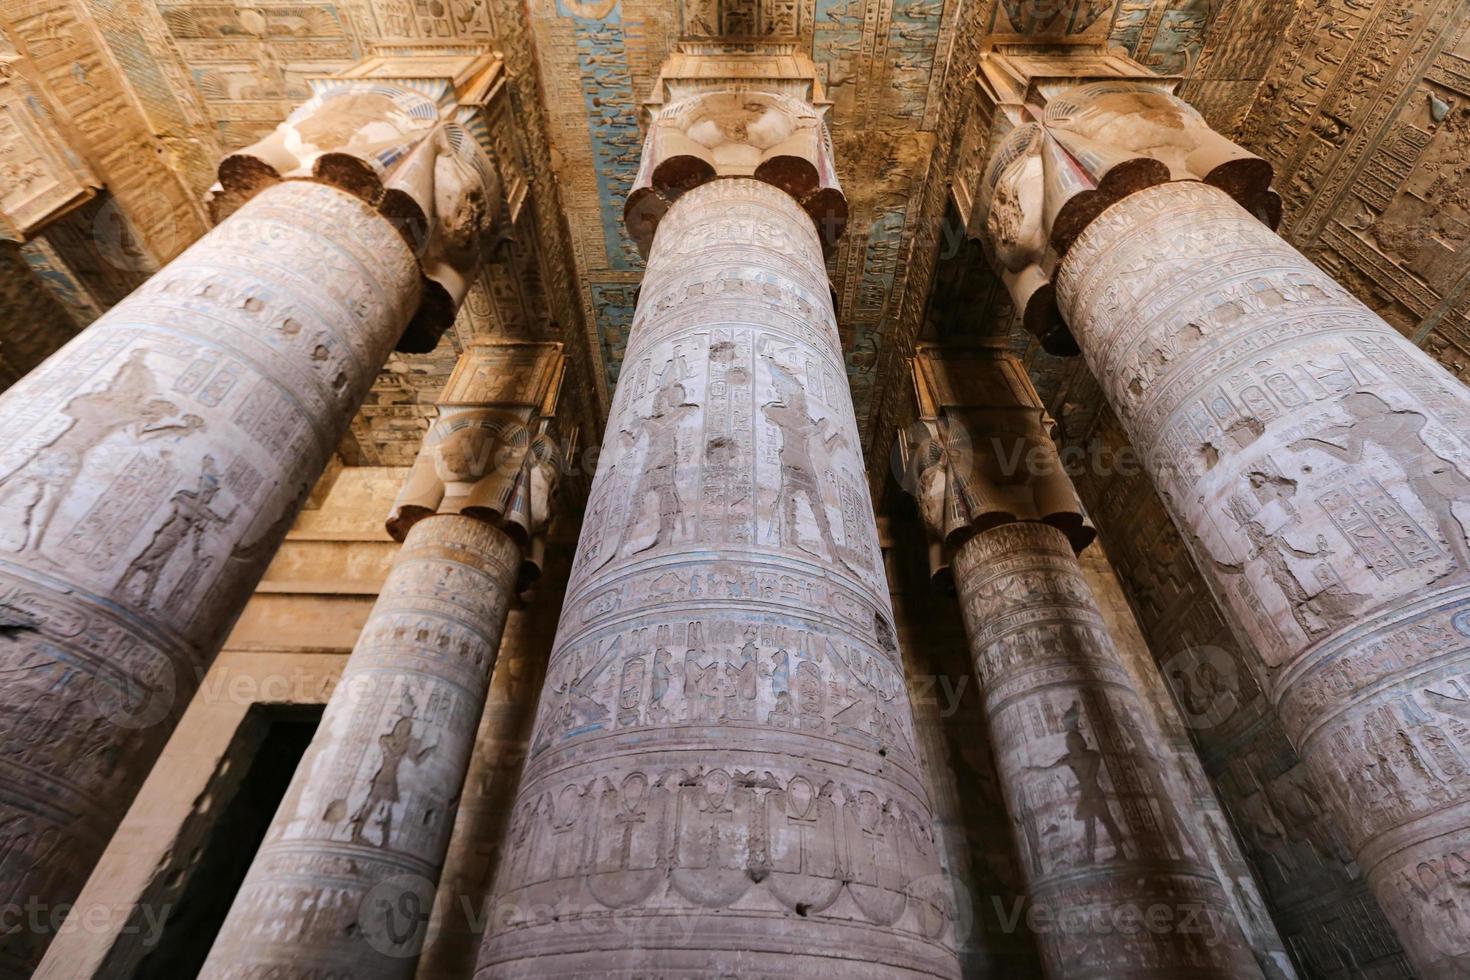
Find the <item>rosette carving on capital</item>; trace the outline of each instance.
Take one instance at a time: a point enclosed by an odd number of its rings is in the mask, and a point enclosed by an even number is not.
[[[397,346],[408,353],[430,352],[450,325],[483,258],[492,246],[491,233],[504,204],[502,184],[487,151],[457,116],[454,104],[445,106],[422,93],[383,81],[342,79],[318,82],[318,91],[266,137],[223,158],[208,200],[211,217],[219,223],[266,186],[287,180],[306,180],[331,184],[367,202],[391,221],[417,255],[424,285],[419,307]]]
[[[1146,82],[1111,81],[1079,85],[1050,98],[1044,109],[1026,108],[1031,120],[1015,127],[1001,140],[984,175],[976,205],[986,255],[1007,286],[1028,330],[1038,337],[1047,352],[1067,357],[1079,352],[1057,306],[1052,277],[1077,236],[1109,206],[1145,188],[1172,181],[1201,181],[1224,189],[1249,212],[1274,229],[1281,217],[1281,199],[1272,189],[1272,165],[1212,130],[1195,108],[1161,88]]]
[[[749,91],[721,91],[692,96],[659,109],[650,122],[637,178],[625,204],[624,215],[628,232],[646,257],[658,224],[674,200],[694,187],[722,177],[750,177],[773,185],[789,193],[814,220],[825,248],[833,248],[845,229],[849,206],[836,176],[830,135],[821,110],[793,96]]]

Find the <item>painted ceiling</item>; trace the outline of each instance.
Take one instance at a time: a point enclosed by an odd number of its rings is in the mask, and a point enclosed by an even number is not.
[[[508,330],[541,337],[563,336],[576,358],[585,418],[593,427],[605,415],[627,339],[642,262],[622,226],[622,204],[638,166],[641,109],[666,55],[679,38],[754,38],[795,42],[817,62],[833,105],[830,118],[840,174],[852,204],[852,222],[830,265],[857,409],[871,445],[883,408],[878,397],[917,335],[925,306],[935,235],[951,164],[948,136],[962,119],[963,83],[975,45],[997,17],[1020,23],[1055,8],[1078,29],[1110,29],[1112,38],[1161,71],[1188,73],[1199,60],[1218,0],[1079,0],[1041,5],[983,0],[415,0],[219,3],[168,0],[86,0],[106,57],[83,58],[81,30],[67,40],[78,50],[56,52],[56,83],[81,98],[110,81],[111,64],[126,78],[164,162],[196,200],[211,182],[220,155],[258,139],[307,96],[307,78],[340,70],[387,45],[428,42],[501,48],[518,86],[522,148],[542,177],[540,233],[519,236],[511,262],[489,273],[473,309],[439,352],[424,358],[394,358],[343,450],[350,462],[400,464],[410,458],[459,343],[478,330]],[[20,32],[53,44],[61,19],[75,14],[82,0],[21,0],[16,10],[33,16]],[[197,216],[175,214],[150,224],[191,238],[199,232]],[[558,285],[542,298],[538,270]],[[177,249],[154,248],[161,260]]]
[[[480,331],[564,339],[575,361],[573,401],[594,433],[606,412],[631,320],[642,265],[619,217],[641,149],[639,107],[678,38],[753,38],[794,42],[817,62],[833,105],[829,120],[853,220],[830,264],[856,405],[870,455],[902,418],[908,390],[904,362],[917,338],[937,332],[994,335],[1011,329],[1006,299],[944,222],[950,181],[973,181],[981,145],[968,75],[987,33],[1047,26],[1104,35],[1153,70],[1185,77],[1183,92],[1216,126],[1276,162],[1288,208],[1286,234],[1452,368],[1470,372],[1470,291],[1460,248],[1470,233],[1470,202],[1466,202],[1464,0],[1018,0],[358,0],[212,3],[181,0],[13,0],[0,18],[77,125],[118,161],[101,174],[117,205],[106,216],[142,239],[140,270],[175,253],[205,227],[198,204],[221,154],[259,138],[307,95],[306,78],[339,70],[376,51],[426,43],[502,51],[514,88],[514,141],[530,175],[535,218],[508,242],[441,351],[390,363],[343,451],[350,462],[401,464],[410,458],[458,345]],[[1089,428],[1097,398],[1075,363],[1053,362],[1017,336],[1044,393],[1074,432]],[[53,275],[46,254],[25,256],[38,275]],[[962,282],[963,302],[943,290]]]
[[[1470,12],[1465,0],[732,0],[236,0],[8,0],[0,6],[0,83],[22,61],[107,190],[22,249],[0,253],[0,386],[206,230],[200,199],[222,154],[257,139],[307,96],[306,78],[341,70],[367,55],[426,45],[500,50],[510,77],[511,113],[495,131],[525,168],[531,202],[437,352],[391,359],[341,450],[348,464],[406,465],[413,458],[458,348],[483,333],[565,341],[572,361],[567,403],[595,441],[618,373],[642,268],[619,219],[640,153],[639,105],[678,38],[757,38],[797,43],[822,69],[840,175],[853,208],[847,234],[829,262],[852,385],[875,485],[881,481],[892,433],[913,411],[907,359],[918,339],[1006,339],[1023,357],[1068,441],[1116,444],[1122,437],[1081,361],[1050,358],[1016,327],[1008,299],[949,210],[950,184],[977,180],[986,137],[968,76],[988,32],[1048,25],[1103,35],[1154,71],[1183,77],[1182,93],[1221,131],[1275,163],[1287,238],[1458,376],[1470,381]],[[1279,732],[1260,727],[1197,740],[1218,790],[1265,880],[1273,915],[1309,976],[1403,976],[1401,958],[1351,866],[1312,828],[1313,812],[1290,786],[1296,758]],[[1159,653],[1177,643],[1230,643],[1161,508],[1141,478],[1092,475],[1081,482],[1114,537],[1104,542]],[[0,175],[25,172],[14,141],[0,142]]]

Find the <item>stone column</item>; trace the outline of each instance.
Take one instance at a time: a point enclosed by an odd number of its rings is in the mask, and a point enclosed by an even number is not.
[[[0,905],[41,908],[44,920],[75,896],[395,343],[429,341],[450,321],[463,272],[475,264],[493,190],[483,155],[421,95],[364,95],[347,89],[314,98],[282,128],[345,139],[289,161],[278,152],[267,165],[247,150],[221,164],[221,224],[0,398],[0,732]],[[0,977],[28,976],[50,937],[44,930],[17,929],[0,938]],[[398,131],[403,153],[387,165],[354,140],[358,125],[378,138]],[[424,104],[429,111],[410,116],[408,104]]]
[[[512,821],[477,978],[569,975],[934,977],[958,975],[939,864],[824,262],[820,229],[840,230],[823,123],[808,102],[748,90],[677,101],[654,118],[629,213],[657,228]]]
[[[1269,187],[1271,167],[1213,132],[1159,81],[1122,80],[1053,89],[1045,109],[1002,137],[981,195],[990,253],[1007,271],[1039,332],[1081,348],[1242,644],[1255,652],[1255,671],[1415,965],[1421,977],[1459,976],[1470,962],[1470,605],[1470,391],[1271,231],[1280,207]]]
[[[1258,656],[1259,672],[1294,743],[1334,807],[1336,819],[1422,977],[1452,976],[1470,966],[1470,727],[1470,391],[1217,188],[1179,182],[1145,190],[1113,206],[1088,227],[1063,261],[1056,284],[1063,314],[1233,626]]]
[[[1094,537],[1050,437],[1051,423],[1016,358],[981,350],[966,357],[942,359],[924,351],[914,361],[921,416],[910,445],[912,483],[940,559],[933,567],[952,578],[961,605],[1006,803],[1046,974],[1054,978],[1261,977],[1199,834],[1187,815],[1157,747],[1162,740],[1106,627],[1076,555]]]
[[[560,344],[473,347],[462,356],[440,402],[441,413],[387,525],[404,542],[323,716],[323,720],[249,871],[201,975],[209,980],[339,976],[376,980],[413,977],[510,602],[536,570],[527,559],[540,548],[561,458],[549,429],[563,372]]]

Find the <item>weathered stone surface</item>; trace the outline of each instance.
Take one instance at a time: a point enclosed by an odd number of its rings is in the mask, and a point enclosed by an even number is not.
[[[261,189],[282,180],[313,179],[336,185],[368,202],[395,225],[414,250],[423,273],[420,307],[397,344],[400,350],[428,354],[451,324],[480,265],[484,240],[504,202],[500,178],[476,139],[456,119],[455,93],[451,88],[434,99],[411,82],[333,77],[315,82],[315,95],[300,106],[267,137],[221,160],[218,184],[210,191],[210,211],[220,221]]]
[[[329,973],[359,977],[412,977],[519,566],[519,548],[504,532],[472,517],[449,514],[427,517],[412,527],[328,707],[319,731],[261,847],[201,976],[217,980],[269,976],[309,978]]]
[[[676,200],[659,227],[567,597],[477,973],[482,978],[619,971],[711,975],[741,972],[874,977],[955,975],[958,966],[948,945],[947,898],[917,759],[887,593],[816,228],[789,194],[750,178],[729,178],[698,186]]]
[[[387,523],[390,534],[405,543],[366,623],[323,721],[234,903],[202,975],[210,978],[338,975],[377,979],[414,976],[511,599],[539,570],[528,554],[543,541],[562,460],[550,433],[565,367],[559,344],[482,344],[462,354],[440,400],[440,415]]]
[[[1466,892],[1460,885],[1470,850],[1470,773],[1462,687],[1470,660],[1470,448],[1465,442],[1470,396],[1459,383],[1216,188],[1183,182],[1147,189],[1104,211],[1078,238],[1058,272],[1059,303],[1089,362],[1243,642],[1257,653],[1256,671],[1422,975],[1447,977],[1470,961]]]
[[[1053,58],[1041,66],[995,57],[986,65],[990,94],[1004,115],[992,132],[996,143],[977,197],[974,224],[983,225],[985,251],[1009,291],[1025,325],[1051,354],[1072,355],[1077,351],[1056,306],[1054,271],[1080,231],[1113,203],[1145,187],[1176,180],[1198,180],[1223,188],[1273,228],[1280,219],[1281,201],[1271,189],[1272,167],[1212,130],[1194,108],[1172,94],[1173,83],[1153,80],[1138,66],[1132,66],[1137,76],[1065,86],[1066,75],[1085,77],[1094,66],[1086,57]],[[1030,87],[1016,88],[1012,72],[1038,71],[1046,95],[1044,110],[1037,114],[1020,101],[1032,98]],[[1127,60],[1108,56],[1109,74],[1130,69]],[[1063,74],[1062,84],[1046,75]]]
[[[62,902],[74,896],[165,740],[418,301],[418,268],[400,234],[363,202],[333,187],[293,181],[262,193],[9,391],[0,406],[0,603],[3,668],[11,679],[0,693],[5,738],[0,759],[0,802],[9,843],[1,881],[6,901]],[[45,938],[14,932],[4,939],[0,975],[24,976],[38,956]]]
[[[1048,977],[1105,978],[1170,976],[1259,977],[1226,897],[1153,748],[1159,740],[1102,619],[1065,534],[1047,524],[1020,521],[979,532],[958,548],[955,575],[1001,778],[1032,903],[1045,913],[1046,928],[1035,927]]]
[[[952,349],[924,346],[912,363],[920,420],[911,428],[908,483],[946,575],[958,592],[986,717],[1044,965],[1048,976],[1140,977],[1200,972],[1213,976],[1260,977],[1206,844],[1169,768],[1155,714],[1143,701],[1075,556],[1094,538],[1050,434],[1053,425],[1014,355],[992,348]],[[1099,853],[1098,828],[1105,832],[1107,853]]]
[[[645,254],[651,245],[658,224],[671,202],[690,188],[720,177],[749,176],[781,188],[798,201],[816,224],[825,247],[831,248],[842,236],[848,216],[847,201],[838,184],[830,138],[821,111],[810,103],[812,82],[793,82],[800,96],[769,91],[707,91],[720,78],[698,77],[685,81],[668,78],[682,64],[677,54],[661,83],[676,92],[698,92],[658,108],[650,123],[637,176],[623,211],[628,230]],[[762,70],[774,67],[764,59],[746,59],[754,75],[743,80],[766,88],[780,83]],[[686,60],[705,65],[710,60],[685,55]],[[816,67],[808,60],[805,67],[814,75]]]
[[[914,495],[929,539],[931,572],[938,583],[948,585],[952,552],[975,532],[1017,521],[1038,521],[1055,527],[1066,535],[1078,553],[1096,538],[1053,441],[1054,421],[1050,418],[1017,357],[994,347],[948,349],[922,344],[912,362],[919,417],[904,435],[902,447],[910,492]]]

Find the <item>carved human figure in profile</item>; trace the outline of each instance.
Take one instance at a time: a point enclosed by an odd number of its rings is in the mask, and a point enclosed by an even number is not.
[[[1287,601],[1293,618],[1308,639],[1315,639],[1347,624],[1371,597],[1352,592],[1333,574],[1327,561],[1333,553],[1325,536],[1317,535],[1314,550],[1307,550],[1291,543],[1284,529],[1272,532],[1255,516],[1249,515],[1237,501],[1231,505],[1231,512],[1250,545],[1247,562],[1260,560],[1271,580]],[[1321,573],[1315,578],[1327,580],[1323,584],[1302,578],[1293,564],[1293,560],[1317,559]],[[1244,574],[1244,566],[1216,561],[1215,565],[1224,573],[1234,575]]]
[[[1396,410],[1375,394],[1359,390],[1344,396],[1340,403],[1351,421],[1326,427],[1313,436],[1298,439],[1288,446],[1296,452],[1316,449],[1351,465],[1359,462],[1370,445],[1382,450],[1399,466],[1421,503],[1433,516],[1463,575],[1470,572],[1470,523],[1455,513],[1456,504],[1470,511],[1470,480],[1455,461],[1445,458],[1425,437],[1426,416],[1413,410]]]
[[[834,537],[821,486],[822,471],[816,458],[819,454],[826,461],[838,447],[850,445],[846,435],[826,418],[819,421],[810,415],[804,386],[769,354],[765,357],[771,376],[777,399],[762,405],[762,413],[781,433],[780,464],[780,480],[777,496],[781,542],[812,553],[801,541],[798,526],[798,498],[805,497],[823,542],[833,560],[848,564]]]
[[[647,451],[628,504],[628,510],[615,553],[621,554],[642,514],[648,497],[653,495],[657,501],[658,528],[652,539],[635,550],[641,552],[670,542],[683,513],[678,490],[678,472],[679,430],[685,418],[699,410],[699,404],[687,400],[682,360],[671,359],[662,374],[649,414],[641,417],[635,431],[623,430],[624,444],[631,448],[642,437],[647,437]]]
[[[219,514],[210,506],[221,488],[213,457],[205,455],[196,488],[178,490],[171,499],[169,516],[154,532],[149,542],[130,563],[118,584],[119,592],[126,590],[140,579],[142,583],[139,604],[146,607],[151,604],[154,592],[174,554],[188,541],[191,545],[191,556],[194,563],[199,563],[202,540],[209,529],[227,525],[235,513],[235,508],[227,514]]]
[[[1080,728],[1080,705],[1074,701],[1064,714],[1066,752],[1052,763],[1043,766],[1027,765],[1026,772],[1046,772],[1065,766],[1071,771],[1077,783],[1074,820],[1084,824],[1084,842],[1087,864],[1096,864],[1097,824],[1102,825],[1117,856],[1125,857],[1124,836],[1111,814],[1101,780],[1104,764],[1103,753],[1090,746]]]
[[[387,846],[391,843],[393,806],[400,800],[400,771],[405,760],[421,765],[438,746],[437,742],[425,744],[423,739],[414,735],[412,718],[405,714],[398,717],[389,731],[378,736],[378,746],[381,760],[378,768],[371,778],[366,798],[351,819],[352,840],[356,843],[367,843],[363,831],[375,815],[381,828],[380,846]],[[408,701],[407,709],[412,711],[412,702]]]
[[[135,444],[167,434],[186,435],[203,427],[203,420],[193,414],[181,414],[177,405],[158,396],[159,385],[147,365],[143,350],[135,350],[105,387],[73,396],[61,410],[70,420],[55,436],[32,452],[16,468],[0,476],[0,512],[13,530],[0,538],[0,546],[12,551],[39,549],[56,509],[70,494],[94,450],[114,434],[127,434]]]

